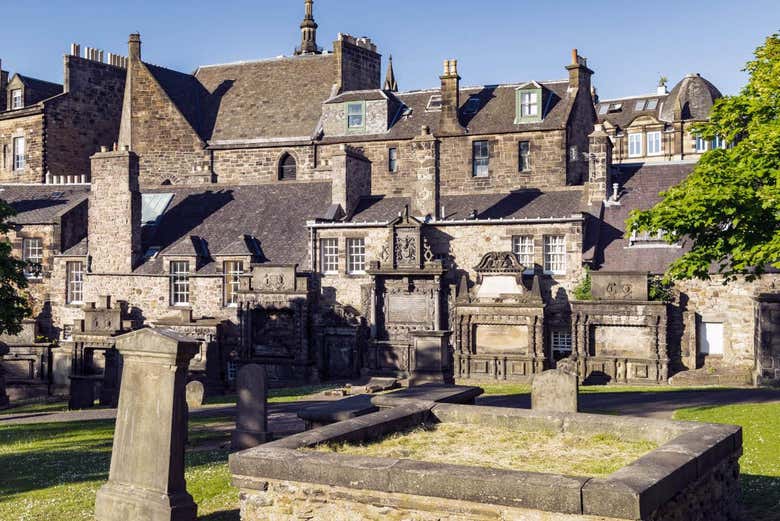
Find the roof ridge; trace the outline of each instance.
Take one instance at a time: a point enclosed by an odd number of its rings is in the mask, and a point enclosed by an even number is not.
[[[322,53],[324,54],[294,56],[280,55],[276,57],[250,60],[239,60],[232,62],[219,63],[215,64],[199,65],[193,74],[197,74],[200,69],[236,66],[264,63],[287,60],[296,60],[318,58],[335,56],[331,53]]]

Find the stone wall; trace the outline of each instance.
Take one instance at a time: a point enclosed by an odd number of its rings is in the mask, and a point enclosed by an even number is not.
[[[51,280],[54,255],[59,252],[60,243],[59,226],[55,224],[41,224],[39,225],[26,225],[20,229],[12,230],[8,233],[8,238],[12,245],[12,255],[18,259],[22,259],[22,244],[24,238],[38,238],[42,240],[43,251],[42,270],[41,279],[28,279],[28,286],[25,291],[29,296],[33,311],[33,317],[37,317],[46,311],[45,307],[51,291]]]
[[[46,169],[54,176],[88,176],[90,171],[89,157],[103,146],[110,147],[118,140],[126,73],[125,69],[75,56],[65,56],[65,87],[67,94],[45,104],[46,130]]]
[[[326,176],[316,170],[316,148],[310,145],[270,148],[253,148],[219,149],[212,151],[213,169],[217,182],[221,184],[239,185],[273,183],[279,181],[279,164],[284,154],[289,154],[296,160],[296,180],[301,181],[319,180]]]
[[[325,137],[340,137],[354,135],[355,131],[348,129],[347,122],[347,103],[331,103],[323,105],[323,112],[321,122]],[[387,99],[371,100],[365,102],[365,128],[360,131],[360,134],[381,134],[387,131],[389,118],[393,116],[388,114],[389,107],[389,103]]]
[[[339,39],[334,42],[333,49],[336,59],[337,72],[338,92],[358,90],[379,89],[381,85],[381,55],[376,52],[376,47],[370,40],[363,38],[358,39],[348,35],[339,34]]]
[[[31,107],[11,114],[0,114],[0,182],[25,183],[40,183],[44,181],[45,170],[44,137],[44,115],[39,107]],[[23,169],[15,171],[13,157],[13,139],[22,136],[25,140],[25,165]]]

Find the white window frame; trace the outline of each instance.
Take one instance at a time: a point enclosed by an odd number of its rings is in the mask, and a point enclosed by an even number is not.
[[[489,141],[485,140],[479,140],[472,142],[472,177],[481,178],[489,177],[490,149]]]
[[[566,257],[566,239],[565,235],[544,235],[543,251],[544,265],[543,267],[546,274],[559,275],[565,275],[567,266]]]
[[[695,142],[694,146],[697,153],[704,153],[709,149],[708,143],[710,142],[699,136],[695,136]]]
[[[321,238],[320,243],[321,273],[325,275],[332,275],[338,273],[338,238]]]
[[[19,171],[24,170],[26,161],[25,160],[25,137],[22,136],[18,137],[13,137],[13,171]]]
[[[22,238],[22,259],[26,264],[24,271],[25,276],[29,279],[41,279],[43,270],[42,266],[43,260],[43,242],[41,238]],[[40,266],[40,271],[37,273],[28,268],[36,264]]]
[[[534,257],[535,255],[535,250],[534,235],[514,235],[512,238],[512,251],[517,255],[519,262],[526,267],[526,272],[533,272],[535,263]]]
[[[520,117],[523,118],[539,117],[539,92],[535,90],[530,91],[520,91]]]
[[[347,238],[347,273],[354,275],[366,274],[366,255],[365,238]]]
[[[712,150],[719,149],[725,149],[727,148],[725,140],[720,136],[715,136],[711,142],[711,148]]]
[[[357,131],[365,129],[366,123],[366,117],[365,102],[347,102],[345,112],[346,110],[347,127],[348,131]],[[357,121],[353,121],[353,118],[359,118],[359,125]]]
[[[628,133],[628,153],[629,157],[639,157],[643,156],[643,133],[638,133]]]
[[[392,173],[397,172],[398,168],[398,147],[390,147],[388,150],[388,171]]]
[[[11,92],[11,110],[14,110],[24,108],[24,102],[23,89],[13,89]]]
[[[170,297],[172,306],[190,306],[189,261],[170,261]]]
[[[663,148],[662,131],[651,131],[646,134],[647,142],[647,156],[657,156],[663,154]]]
[[[240,278],[243,273],[243,261],[233,260],[223,262],[223,268],[224,280],[223,284],[224,304],[227,307],[237,307],[238,303],[237,297],[237,293],[240,288]]]
[[[84,261],[70,261],[66,263],[66,304],[82,304],[84,301],[83,287],[84,277]]]
[[[572,336],[570,330],[558,329],[553,329],[551,332],[551,350],[553,353],[572,354]]]

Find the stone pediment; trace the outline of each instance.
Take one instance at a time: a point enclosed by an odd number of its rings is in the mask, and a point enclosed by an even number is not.
[[[520,263],[516,255],[512,252],[490,252],[485,254],[478,265],[474,267],[475,272],[482,274],[492,273],[509,274],[521,274],[527,269],[524,265]]]

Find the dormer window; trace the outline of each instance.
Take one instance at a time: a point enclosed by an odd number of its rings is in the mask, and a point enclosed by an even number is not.
[[[542,112],[541,107],[542,91],[540,86],[535,88],[523,88],[517,90],[516,113],[516,123],[533,122],[541,121],[541,116]],[[534,86],[537,84],[529,84]]]
[[[11,91],[11,110],[20,109],[24,107],[23,89],[15,89]]]
[[[426,110],[431,111],[440,111],[442,107],[442,95],[432,95],[429,100],[427,105]]]
[[[347,126],[349,131],[357,131],[365,129],[365,106],[364,102],[352,102],[347,104],[346,113],[347,111]]]
[[[463,113],[467,115],[472,115],[477,113],[480,107],[481,103],[479,97],[474,96],[469,98],[463,108]]]
[[[604,104],[600,106],[599,111],[599,115],[606,115],[609,110],[609,104]]]

